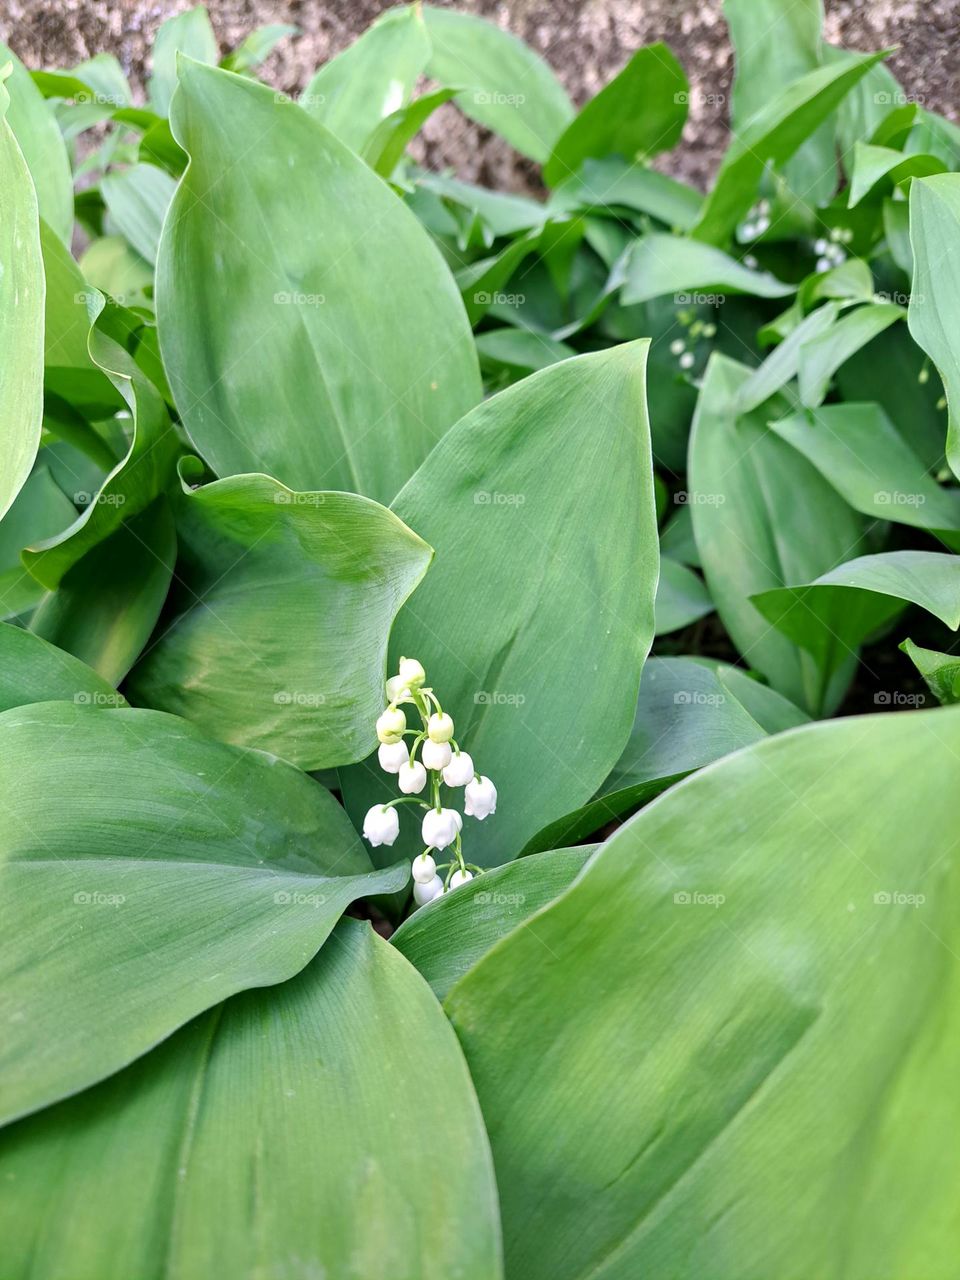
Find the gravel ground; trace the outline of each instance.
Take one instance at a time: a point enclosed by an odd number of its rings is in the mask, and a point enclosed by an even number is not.
[[[691,114],[683,141],[665,167],[702,187],[707,183],[724,145],[727,123],[725,106],[706,106],[705,99],[728,101],[732,57],[719,0],[459,0],[455,7],[484,15],[524,38],[549,61],[576,102],[582,102],[615,73],[638,45],[662,38],[675,50],[693,83]],[[136,87],[142,85],[153,34],[164,17],[191,6],[188,0],[0,0],[0,35],[30,67],[69,65],[99,51],[115,52]],[[899,45],[889,64],[908,92],[929,107],[956,119],[960,92],[960,0],[827,0],[827,39],[863,50]],[[317,66],[344,47],[389,4],[364,0],[211,0],[207,5],[223,50],[230,48],[253,26],[279,21],[295,23],[303,34],[282,44],[262,69],[266,80],[289,93],[301,88]],[[531,185],[530,167],[503,143],[467,121],[449,105],[427,122],[420,156],[432,167],[452,166],[464,177],[513,190]]]

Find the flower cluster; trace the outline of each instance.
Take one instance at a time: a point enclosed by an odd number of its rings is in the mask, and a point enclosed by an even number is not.
[[[472,757],[456,743],[454,721],[442,708],[433,690],[426,686],[426,674],[420,661],[401,657],[398,674],[386,682],[388,705],[375,724],[380,745],[377,759],[385,772],[396,775],[402,798],[373,806],[364,817],[363,834],[372,846],[393,845],[399,834],[398,804],[415,803],[424,810],[421,829],[425,849],[412,863],[415,902],[420,906],[472,879],[481,868],[464,862],[461,845],[462,817],[458,810],[441,805],[441,786],[464,789],[464,814],[481,821],[496,811],[497,791],[490,779],[475,772]],[[405,706],[411,706],[420,718],[420,728],[408,728]],[[439,866],[434,854],[452,846],[453,859]],[[430,801],[415,799],[429,788]]]

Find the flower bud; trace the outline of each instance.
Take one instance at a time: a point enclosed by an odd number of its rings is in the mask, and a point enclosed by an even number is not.
[[[389,774],[397,774],[403,764],[408,761],[409,755],[407,747],[402,741],[391,743],[381,743],[378,752],[378,759],[382,769]]]
[[[405,685],[412,690],[422,687],[426,678],[425,670],[420,662],[415,659],[401,657],[399,667],[399,677]]]
[[[439,875],[435,875],[426,885],[418,882],[414,884],[413,896],[417,906],[423,906],[438,897],[443,895],[444,891],[443,882]]]
[[[378,717],[376,724],[377,735],[380,743],[394,744],[400,741],[406,728],[406,718],[404,712],[398,707],[391,705]]]
[[[369,809],[364,819],[363,828],[363,834],[373,847],[384,845],[392,845],[398,837],[399,831],[399,817],[395,809],[382,805],[376,805]]]
[[[436,770],[441,770],[450,764],[452,756],[452,750],[449,743],[436,743],[428,739],[423,744],[421,753],[424,766],[429,769]]]
[[[439,811],[432,809],[424,815],[422,826],[423,843],[430,848],[443,849],[455,841],[462,828],[462,818],[456,810],[443,808]]]
[[[461,752],[452,756],[450,763],[443,770],[443,780],[450,787],[464,786],[473,779],[475,772],[474,766],[471,756],[466,752]]]
[[[454,723],[451,717],[445,713],[435,713],[429,717],[427,730],[430,740],[436,743],[447,743],[452,739],[454,732]]]
[[[474,878],[470,871],[463,869],[457,869],[452,875],[449,882],[449,889],[453,890],[470,881]]]
[[[464,811],[468,815],[480,820],[496,812],[497,798],[497,790],[489,778],[482,776],[479,780],[475,779],[467,784],[465,791]]]
[[[388,702],[392,704],[400,701],[409,694],[409,690],[406,684],[400,676],[394,676],[387,679],[385,688]]]
[[[429,884],[436,875],[436,863],[431,854],[424,852],[412,861],[411,873],[415,882],[419,884]]]
[[[427,773],[423,764],[418,761],[411,763],[407,761],[401,766],[398,776],[398,784],[401,791],[407,795],[419,794],[427,784]]]

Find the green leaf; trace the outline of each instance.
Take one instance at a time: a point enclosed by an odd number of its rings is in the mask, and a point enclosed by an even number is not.
[[[712,612],[714,606],[703,580],[684,565],[661,554],[660,575],[657,590],[655,610],[657,636],[667,634],[685,627]]]
[[[76,508],[56,483],[47,466],[36,465],[13,504],[0,523],[0,617],[11,618],[26,614],[39,603],[44,594],[44,586],[24,567],[20,553],[34,541],[56,535],[76,519]]]
[[[362,151],[362,158],[382,177],[388,180],[402,158],[406,147],[416,135],[433,112],[454,96],[456,91],[452,89],[442,89],[433,93],[423,95],[407,106],[400,108],[384,118],[370,136]]]
[[[732,92],[732,129],[738,134],[758,112],[786,86],[821,66],[822,0],[725,0],[723,8],[735,53],[735,74]],[[783,167],[788,186],[810,204],[826,203],[834,193],[837,183],[835,120],[828,118],[804,142]]]
[[[40,440],[42,400],[44,276],[40,245],[37,203],[31,178],[9,121],[10,99],[5,86],[0,82],[0,350],[4,351],[0,372],[0,402],[4,406],[0,434],[4,458],[0,490],[0,520],[6,514],[31,471]],[[0,63],[6,54],[0,45]]]
[[[906,316],[905,309],[894,303],[878,302],[860,306],[835,321],[829,328],[806,341],[800,349],[798,379],[801,400],[806,407],[817,408],[826,397],[834,374],[852,356],[890,326]]]
[[[8,1254],[10,1280],[70,1275],[110,1280],[259,1276],[385,1276],[423,1280],[497,1280],[502,1275],[496,1186],[483,1121],[457,1039],[425,984],[397,952],[359,922],[345,921],[321,956],[294,980],[269,990],[246,992],[200,1018],[144,1059],[98,1088],[18,1125],[6,1135],[0,1170],[6,1189],[0,1220]],[[412,1102],[434,1079],[442,1084],[430,1101],[430,1125]],[[224,1179],[227,1168],[246,1174]]]
[[[855,510],[875,519],[890,520],[935,532],[952,550],[960,550],[960,491],[938,486],[878,404],[847,404],[822,405],[815,413],[798,413],[771,423],[771,429],[803,454]]]
[[[117,1070],[194,1016],[237,990],[289,979],[314,955],[347,905],[361,894],[400,889],[408,877],[408,868],[374,874],[342,810],[325,790],[302,773],[268,756],[212,742],[185,721],[149,710],[109,709],[60,702],[18,708],[0,714],[0,743],[19,768],[0,780],[0,798],[5,816],[0,844],[2,930],[8,946],[2,963],[6,1030],[0,1057],[3,1121],[50,1103]]]
[[[740,414],[749,413],[785,387],[797,374],[800,367],[802,346],[817,336],[832,329],[840,310],[838,302],[829,302],[810,313],[793,328],[742,385],[737,397],[737,409]]]
[[[112,707],[125,705],[125,699],[95,672],[71,655],[23,629],[0,623],[0,711],[40,702],[55,701],[72,701],[80,705]]]
[[[948,705],[960,702],[960,655],[944,653],[917,646],[910,639],[906,639],[898,646],[911,660],[916,668],[922,676],[930,691],[942,705]]]
[[[745,660],[764,675],[775,689],[805,709],[817,711],[824,696],[829,706],[841,695],[849,671],[841,670],[832,686],[824,692],[814,662],[783,636],[772,629],[749,598],[760,591],[816,577],[859,550],[862,522],[810,463],[766,428],[771,412],[760,410],[737,416],[737,397],[750,378],[750,371],[723,356],[713,356],[707,367],[691,435],[688,483],[694,531],[709,592],[727,630]]]
[[[326,64],[312,77],[300,99],[300,104],[342,142],[359,154],[383,120],[409,103],[419,78],[430,58],[431,48],[420,6],[410,5],[387,10],[356,41]]]
[[[351,763],[368,754],[375,742],[374,724],[383,707],[387,640],[395,614],[426,573],[433,552],[388,510],[365,498],[339,493],[294,493],[266,476],[242,476],[195,488],[190,485],[200,468],[187,471],[177,515],[180,564],[167,625],[129,678],[129,695],[134,702],[183,715],[220,740],[270,751],[307,770]]]
[[[849,207],[853,208],[883,183],[883,190],[902,184],[907,184],[915,177],[924,177],[942,172],[946,167],[937,157],[923,154],[905,156],[899,150],[858,142],[855,147],[852,167],[848,200]]]
[[[256,28],[248,34],[236,48],[222,59],[220,64],[225,69],[243,74],[250,73],[270,55],[279,42],[289,36],[301,34],[295,25],[286,23],[269,23]]]
[[[658,42],[638,49],[620,72],[587,103],[557,139],[543,168],[543,179],[548,186],[554,186],[579,169],[584,160],[601,158],[613,154],[628,160],[651,156],[673,147],[679,139],[687,116],[689,96],[689,83],[681,65],[667,45]]]
[[[142,258],[152,264],[156,263],[162,224],[177,184],[168,173],[152,164],[140,163],[120,172],[113,172],[102,179],[100,187],[113,227],[120,232]]]
[[[603,845],[572,887],[493,949],[451,992],[445,1005],[461,1040],[491,1136],[502,1208],[506,1273],[529,1280],[740,1277],[950,1277],[956,1236],[950,1197],[957,1158],[942,1140],[958,1121],[954,1071],[956,987],[950,936],[960,795],[955,785],[960,712],[846,718],[763,741],[693,777],[652,805]]]
[[[216,63],[218,55],[217,43],[205,6],[198,6],[169,18],[160,25],[154,42],[152,58],[152,76],[149,84],[150,104],[159,116],[169,115],[172,98],[178,82],[178,54],[184,54],[191,60],[206,64]]]
[[[517,37],[491,23],[470,14],[423,5],[423,14],[432,48],[427,74],[442,85],[464,89],[456,101],[465,114],[504,137],[514,148],[540,163],[546,161],[558,137],[575,114],[566,92],[546,62]]]
[[[455,983],[499,941],[569,886],[598,846],[586,845],[534,854],[485,873],[414,912],[391,937],[390,942],[423,974],[439,1000],[443,1000]]]
[[[262,471],[301,491],[341,487],[389,502],[449,425],[480,399],[480,385],[473,339],[453,280],[424,229],[383,182],[307,113],[250,80],[184,60],[172,118],[174,133],[192,157],[166,221],[158,265],[158,318],[164,361],[180,414],[195,445],[219,475]],[[357,305],[375,289],[376,307]]]
[[[813,656],[825,682],[870,635],[894,618],[910,603],[925,609],[955,632],[960,626],[960,556],[934,552],[903,550],[854,558],[807,584],[792,585],[752,595],[752,603],[772,625]]]
[[[725,155],[700,219],[693,231],[696,238],[716,244],[727,242],[739,221],[752,205],[767,165],[781,167],[833,112],[859,80],[887,54],[881,53],[858,56],[809,72],[785,87],[753,116],[735,136]]]
[[[525,375],[578,354],[573,348],[546,336],[526,330],[505,327],[486,330],[475,337],[482,368],[487,372],[501,372],[506,370],[512,373]]]
[[[25,215],[13,211],[25,196],[14,196],[13,191],[23,185],[22,169],[25,162],[36,191],[35,202],[41,215],[64,243],[69,243],[73,226],[73,186],[68,154],[55,117],[27,70],[12,51],[0,41],[0,68],[11,63],[11,70],[4,87],[6,91],[0,98],[0,118],[4,115],[22,154],[22,163],[9,155],[9,138],[2,142],[3,188],[11,189],[5,198],[12,203],[3,210],[2,223],[11,225]]]
[[[650,233],[635,241],[622,268],[623,287],[621,295],[622,303],[626,306],[674,293],[676,305],[695,305],[703,301],[717,301],[712,295],[743,294],[772,298],[786,296],[794,292],[794,286],[785,283],[766,272],[760,272],[744,266],[718,249],[697,241],[659,233]],[[711,295],[703,299],[698,294]]]
[[[168,591],[176,558],[176,538],[173,520],[166,499],[160,497],[134,517],[123,522],[82,556],[64,575],[57,588],[45,596],[31,619],[30,630],[85,662],[107,680],[117,685],[131,668],[156,625]]]
[[[960,411],[960,344],[957,340],[957,326],[960,321],[960,269],[956,260],[955,249],[960,228],[960,174],[945,174],[917,180],[910,187],[910,235],[914,261],[914,272],[908,312],[908,326],[913,339],[932,359],[942,379],[948,403],[949,422],[946,440],[946,456],[953,473],[960,477],[960,431],[957,416]]]
[[[402,654],[419,657],[457,725],[456,738],[499,789],[498,813],[464,833],[468,861],[493,866],[516,857],[529,837],[565,810],[588,799],[609,771],[629,735],[643,661],[652,643],[658,552],[649,436],[644,399],[645,340],[555,364],[489,399],[455,426],[400,495],[393,509],[437,550],[431,573],[400,614],[391,639],[391,662]],[[356,818],[383,795],[383,782],[364,766],[341,774],[346,804]],[[404,846],[418,852],[411,821]]]
[[[703,202],[703,196],[693,188],[653,169],[644,163],[630,163],[614,156],[607,156],[600,160],[586,159],[575,174],[568,177],[557,186],[551,196],[548,207],[550,211],[601,210],[622,208],[652,216],[668,227],[687,232],[696,224]]]

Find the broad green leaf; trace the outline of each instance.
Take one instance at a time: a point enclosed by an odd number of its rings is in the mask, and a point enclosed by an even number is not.
[[[837,64],[824,66],[809,72],[785,87],[752,116],[735,136],[725,155],[700,219],[692,233],[696,238],[716,244],[726,244],[740,220],[753,204],[768,163],[780,168],[833,112],[859,80],[886,55],[882,53],[852,56]]]
[[[0,474],[0,520],[6,514],[31,471],[40,441],[42,400],[44,276],[40,244],[37,202],[31,177],[9,122],[10,97],[5,86],[0,82],[0,350],[4,351],[0,372],[0,402],[3,406],[0,446],[3,454],[3,468]],[[0,63],[6,52],[0,45]]]
[[[737,396],[750,377],[750,371],[723,356],[714,356],[708,365],[697,408],[690,445],[688,501],[707,586],[722,621],[746,663],[760,671],[776,690],[806,710],[819,711],[824,696],[829,707],[840,697],[854,658],[825,692],[812,659],[771,627],[749,598],[758,592],[815,577],[858,552],[863,522],[812,466],[768,429],[769,409],[737,416]]]
[[[154,43],[152,57],[152,75],[149,86],[150,104],[159,116],[168,116],[172,98],[178,82],[178,54],[184,54],[191,60],[207,64],[216,63],[218,55],[217,44],[207,12],[202,4],[168,19],[160,25]]]
[[[464,89],[456,101],[465,114],[504,137],[515,149],[541,163],[547,160],[554,144],[575,113],[567,95],[551,68],[527,44],[488,21],[470,14],[423,5],[423,14],[432,48],[427,74],[442,85]]]
[[[355,152],[360,153],[383,120],[409,103],[418,80],[430,57],[431,47],[420,6],[410,5],[387,10],[358,39],[321,68],[310,81],[300,99],[301,106]]]
[[[906,156],[899,150],[858,142],[855,147],[851,174],[848,203],[852,209],[883,183],[884,187],[905,184],[916,177],[924,177],[942,172],[946,167],[937,157],[923,154]]]
[[[423,95],[408,105],[393,112],[382,120],[366,142],[361,153],[362,158],[382,177],[388,180],[402,158],[406,147],[416,135],[433,112],[454,96],[456,91],[452,89],[442,89],[433,93]]]
[[[491,870],[415,911],[390,938],[391,943],[425,976],[438,999],[443,1000],[453,986],[490,948],[569,886],[597,846],[587,845],[542,852]]]
[[[848,359],[890,326],[906,316],[906,310],[895,303],[877,302],[857,307],[837,320],[827,329],[804,343],[799,352],[798,382],[801,400],[807,408],[816,408],[822,404],[828,393],[832,377]]]
[[[960,490],[943,488],[930,477],[922,463],[890,421],[880,404],[825,404],[813,413],[798,413],[771,423],[771,429],[801,452],[854,509],[876,519],[890,520],[935,532],[950,548],[960,551]]]
[[[626,306],[674,293],[676,305],[696,305],[702,302],[716,302],[721,295],[744,293],[767,298],[784,297],[794,292],[794,286],[779,281],[769,273],[748,268],[711,245],[662,233],[650,233],[636,240],[621,270],[623,282],[621,300]]]
[[[402,654],[418,656],[457,726],[457,738],[499,790],[498,813],[464,832],[465,857],[481,865],[496,865],[516,857],[528,838],[554,817],[589,798],[612,767],[630,732],[643,661],[652,642],[658,553],[649,435],[644,398],[645,341],[555,364],[489,399],[456,425],[398,497],[394,511],[436,549],[436,558],[425,581],[401,612],[390,641],[391,663]],[[341,773],[346,804],[356,818],[385,793],[385,778],[372,766]],[[405,848],[418,852],[414,819],[404,816]]]
[[[839,314],[839,303],[829,302],[810,313],[784,338],[742,385],[737,397],[737,410],[741,413],[749,413],[785,387],[798,373],[801,360],[801,350],[805,343],[831,329]]]
[[[653,169],[644,163],[631,163],[614,156],[607,156],[600,160],[586,159],[575,174],[568,177],[558,185],[552,194],[548,206],[551,211],[564,211],[621,208],[649,215],[677,231],[688,231],[696,224],[703,202],[703,196],[693,188]]]
[[[55,536],[76,519],[76,508],[54,479],[47,466],[37,465],[27,480],[13,504],[0,522],[0,618],[12,618],[26,614],[37,605],[45,593],[44,586],[25,568],[21,558],[22,550],[37,540]]]
[[[530,1280],[633,1280],[640,1276],[701,1280],[765,1277],[865,1280],[910,1276],[948,1280],[954,1272],[956,1153],[944,1137],[960,1120],[955,1082],[956,984],[950,945],[960,798],[955,783],[960,711],[847,718],[762,741],[700,773],[665,795],[604,844],[571,888],[491,950],[451,992],[445,1003],[465,1052],[491,1137],[502,1210],[507,1274]]]
[[[176,558],[176,534],[167,499],[160,497],[131,519],[122,522],[71,566],[55,589],[46,594],[29,622],[31,631],[82,660],[116,686],[132,667],[155,627],[168,591]]]
[[[145,289],[153,284],[153,272],[150,264],[140,257],[121,236],[106,236],[93,241],[80,257],[79,264],[84,277],[89,283],[121,304],[130,306],[135,302],[140,303]]]
[[[5,83],[6,94],[0,97],[0,113],[13,133],[36,191],[35,201],[41,216],[64,242],[69,242],[73,225],[73,189],[69,158],[54,115],[23,64],[7,46],[0,41],[0,68],[11,63],[11,71]],[[3,141],[3,184],[8,202],[13,200],[13,190],[22,184],[22,164],[8,155],[9,139]],[[14,213],[15,204],[4,208],[2,221],[5,226],[21,218],[23,213]]]
[[[317,782],[273,757],[212,742],[183,720],[152,711],[50,702],[5,711],[0,717],[0,736],[5,758],[19,762],[0,782],[0,804],[5,815],[0,845],[4,1038],[0,1053],[0,1118],[6,1121],[94,1083],[132,1060],[198,1013],[240,989],[283,981],[299,971],[319,948],[343,910],[356,896],[402,888],[408,869],[374,874],[341,808]]]
[[[110,218],[112,228],[118,230],[144,260],[154,265],[156,261],[162,225],[176,187],[174,179],[162,169],[152,164],[140,163],[120,172],[111,173],[103,178],[100,187]]]
[[[960,174],[945,174],[917,180],[910,187],[910,234],[914,263],[914,272],[908,312],[908,326],[913,339],[932,359],[943,381],[949,408],[949,423],[946,441],[946,457],[955,475],[960,476],[960,429],[957,416],[960,411],[960,345],[957,340],[957,327],[960,322],[960,272],[955,251],[960,228]]]
[[[712,612],[714,606],[703,580],[689,568],[679,562],[662,555],[660,563],[660,575],[657,590],[655,610],[656,622],[655,635],[663,635],[683,628]]]
[[[735,53],[735,70],[731,108],[733,134],[740,132],[756,114],[787,85],[821,66],[822,0],[725,0],[723,8]],[[784,165],[785,178],[793,191],[810,204],[826,203],[833,194],[837,184],[835,120],[827,118]]]
[[[425,574],[432,554],[428,546],[388,510],[370,500],[344,493],[294,493],[266,476],[240,476],[196,488],[198,467],[187,471],[177,514],[180,565],[166,625],[131,675],[128,687],[131,701],[187,717],[219,740],[270,751],[307,770],[351,763],[368,754],[375,742],[374,724],[383,707],[387,641],[394,616]]]
[[[771,624],[814,657],[825,684],[868,637],[903,611],[907,604],[914,604],[928,611],[955,632],[960,626],[960,556],[927,551],[903,550],[864,556],[849,560],[807,584],[792,585],[752,595],[752,603]]]
[[[526,330],[506,327],[486,330],[476,336],[476,344],[482,367],[485,372],[508,370],[521,374],[533,372],[578,354],[573,348],[552,338]]]
[[[71,655],[23,629],[0,623],[0,712],[38,702],[57,701],[71,701],[79,705],[114,707],[125,705],[125,699],[91,669]]]
[[[261,26],[250,32],[234,50],[223,58],[220,65],[228,70],[240,73],[250,73],[270,55],[278,43],[286,37],[299,34],[299,28],[292,24],[284,23],[269,23]]]
[[[491,239],[502,236],[512,236],[517,233],[541,227],[550,215],[545,205],[528,197],[495,191],[442,174],[425,172],[417,175],[417,188],[433,193],[479,217],[489,229]]]
[[[689,83],[679,62],[666,44],[659,42],[638,49],[620,72],[587,103],[557,139],[543,168],[543,177],[548,186],[554,186],[579,170],[585,160],[617,155],[626,160],[648,157],[672,148],[679,139],[687,116],[689,96]]]
[[[462,305],[452,278],[424,229],[383,182],[304,110],[245,78],[184,60],[171,126],[192,159],[173,201],[160,248],[157,291],[161,348],[173,393],[190,438],[219,476],[261,471],[298,490],[343,488],[389,502],[450,424],[476,403],[480,395],[476,354]]]
[[[935,651],[915,645],[910,639],[905,639],[899,647],[911,660],[932,693],[941,704],[948,705],[960,702],[960,655]]]
[[[0,1215],[9,1280],[70,1275],[73,1280],[205,1280],[214,1275],[282,1278],[390,1276],[392,1280],[497,1280],[501,1276],[498,1199],[483,1121],[457,1039],[424,982],[399,954],[360,922],[345,921],[316,961],[292,981],[266,990],[246,992],[200,1018],[122,1074],[8,1131],[0,1163],[6,1193]],[[437,1082],[428,1125],[412,1100]]]
[[[850,156],[859,140],[872,139],[894,107],[906,103],[906,95],[897,80],[883,62],[878,62],[861,78],[841,101],[837,110],[837,138],[841,156]],[[846,49],[824,43],[822,50],[824,63],[834,65],[848,65],[858,56]]]

